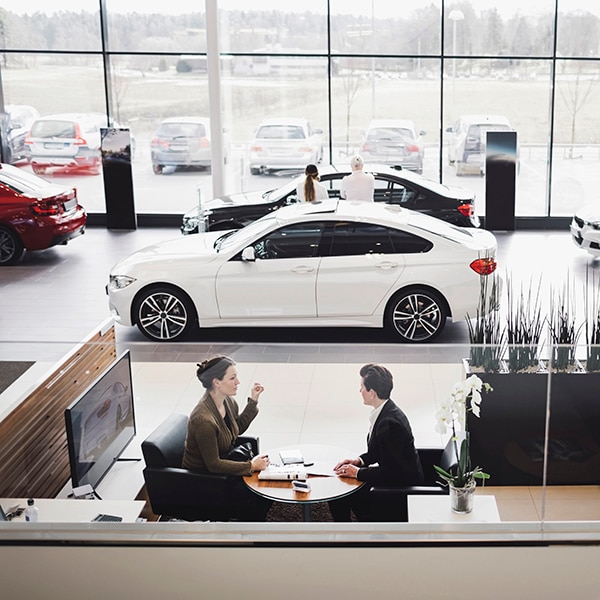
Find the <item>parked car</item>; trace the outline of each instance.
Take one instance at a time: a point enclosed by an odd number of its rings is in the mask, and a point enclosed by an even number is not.
[[[275,170],[303,170],[308,163],[316,164],[322,161],[323,153],[322,129],[313,129],[309,121],[303,118],[271,118],[262,122],[258,128],[250,147],[250,170],[253,176]]]
[[[507,117],[500,115],[464,115],[459,118],[452,127],[445,130],[450,134],[448,142],[448,160],[450,165],[454,165],[457,176],[468,174],[484,175],[485,171],[486,133],[490,131],[514,131]]]
[[[462,188],[445,186],[427,179],[410,171],[394,169],[379,165],[365,165],[365,169],[373,174],[375,178],[374,201],[398,205],[431,215],[456,225],[468,227],[480,227],[480,221],[475,212],[475,193]],[[266,214],[287,205],[298,201],[296,191],[298,180],[294,180],[277,189],[235,194],[214,199],[204,203],[201,211],[197,205],[184,215],[181,230],[183,234],[197,233],[199,229],[203,231],[211,231],[243,227]],[[350,173],[348,167],[340,168],[330,165],[319,169],[321,183],[327,187],[331,198],[340,198],[341,179]]]
[[[302,203],[280,209],[237,231],[203,233],[157,244],[128,256],[112,268],[107,287],[110,309],[118,323],[137,326],[147,338],[157,341],[182,340],[198,323],[203,327],[263,327],[326,326],[385,328],[403,342],[431,342],[442,332],[448,316],[455,322],[476,314],[483,278],[496,271],[496,240],[492,233],[480,229],[456,227],[434,218],[393,205],[328,200],[318,203]]]
[[[40,116],[39,112],[34,107],[27,105],[17,105],[10,104],[5,105],[6,125],[6,143],[4,147],[5,152],[4,161],[10,164],[14,164],[27,159],[27,151],[25,141],[27,135],[33,122]]]
[[[0,266],[12,265],[18,261],[25,250],[30,251],[44,249],[61,244],[65,244],[72,239],[84,233],[86,222],[86,211],[79,205],[75,188],[52,184],[41,178],[11,165],[0,164]]]
[[[179,168],[202,168],[209,169],[211,165],[211,139],[210,122],[208,118],[187,116],[167,118],[161,122],[151,142],[151,160],[154,173],[161,174],[166,167]],[[224,153],[226,161],[228,154],[226,142]]]
[[[45,116],[35,120],[25,141],[27,147],[28,158],[35,174],[44,174],[48,168],[57,167],[63,169],[86,170],[93,174],[99,174],[101,163],[101,128],[107,127],[108,123],[106,115],[98,113],[83,114],[66,113]]]
[[[423,136],[427,133],[423,130],[418,131],[413,121],[407,120],[387,119],[389,120],[378,119],[371,121],[361,145],[361,155],[365,161],[409,169],[419,173],[423,172],[424,153]]]
[[[576,246],[585,250],[593,256],[600,256],[600,212],[597,207],[590,205],[585,205],[576,211],[570,224],[570,231],[572,240]]]

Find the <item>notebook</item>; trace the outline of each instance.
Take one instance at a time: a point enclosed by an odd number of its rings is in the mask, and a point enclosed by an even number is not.
[[[301,451],[298,449],[294,449],[290,450],[280,450],[280,456],[281,460],[284,465],[297,464],[303,464],[304,460]]]

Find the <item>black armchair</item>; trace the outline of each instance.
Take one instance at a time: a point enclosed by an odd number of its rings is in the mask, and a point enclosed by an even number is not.
[[[143,472],[147,492],[154,514],[185,520],[199,520],[228,521],[239,507],[231,503],[227,475],[197,473],[193,471],[181,468],[188,419],[186,415],[174,413],[146,438],[142,445],[142,451],[146,466]],[[239,437],[236,443],[251,442],[255,453],[258,454],[258,439],[250,436]]]
[[[433,466],[438,465],[447,471],[459,463],[455,448],[459,448],[465,433],[460,431],[457,435],[457,441],[455,446],[451,437],[444,449],[438,448],[425,448],[417,449],[423,470],[424,478],[424,485],[413,485],[390,488],[375,486],[370,489],[370,504],[373,521],[388,522],[408,521],[408,495],[442,495],[450,493],[448,487],[439,483],[440,478]]]

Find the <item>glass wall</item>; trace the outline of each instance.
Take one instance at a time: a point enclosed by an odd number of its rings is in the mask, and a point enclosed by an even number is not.
[[[371,130],[386,121],[411,121],[421,160],[408,166],[432,180],[469,189],[478,194],[478,213],[484,214],[485,182],[481,156],[465,150],[466,137],[483,136],[489,128],[514,128],[518,135],[519,159],[516,211],[518,217],[571,216],[574,210],[593,199],[599,177],[600,143],[593,110],[599,99],[600,9],[590,0],[538,0],[527,2],[416,0],[408,7],[383,1],[311,0],[301,5],[254,2],[250,10],[236,0],[217,0],[218,78],[210,77],[212,56],[207,41],[207,15],[203,1],[193,8],[183,0],[168,3],[106,0],[57,0],[51,7],[34,0],[6,0],[0,10],[0,109],[4,106],[2,137],[3,159],[62,183],[78,186],[81,200],[90,213],[105,213],[102,178],[97,171],[67,169],[31,156],[32,145],[24,142],[35,118],[70,112],[74,121],[93,112],[105,115],[105,124],[130,128],[134,140],[133,179],[138,214],[181,214],[203,199],[212,197],[216,176],[226,193],[273,189],[295,177],[310,160],[346,166],[354,152],[369,153],[372,146]],[[265,119],[275,119],[280,132],[294,120],[302,120],[303,151],[295,156],[255,135]],[[210,114],[221,116],[223,142],[223,168],[212,169]],[[220,85],[220,106],[211,106],[210,85]],[[158,131],[165,118],[175,120],[162,131]]]

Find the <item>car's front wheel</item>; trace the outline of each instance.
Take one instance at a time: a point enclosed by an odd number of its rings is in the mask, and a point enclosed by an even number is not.
[[[155,341],[175,341],[183,339],[188,335],[197,322],[196,311],[189,297],[179,289],[166,286],[159,286],[142,291],[136,299],[134,307],[134,319],[141,332],[148,338]]]
[[[398,292],[390,301],[386,309],[385,327],[403,342],[418,343],[424,343],[432,341],[441,333],[445,325],[448,312],[445,302],[438,294],[431,290],[423,288],[414,288]]]
[[[24,251],[24,247],[22,241],[16,233],[8,229],[0,227],[0,266],[7,266],[16,263],[21,257]]]

